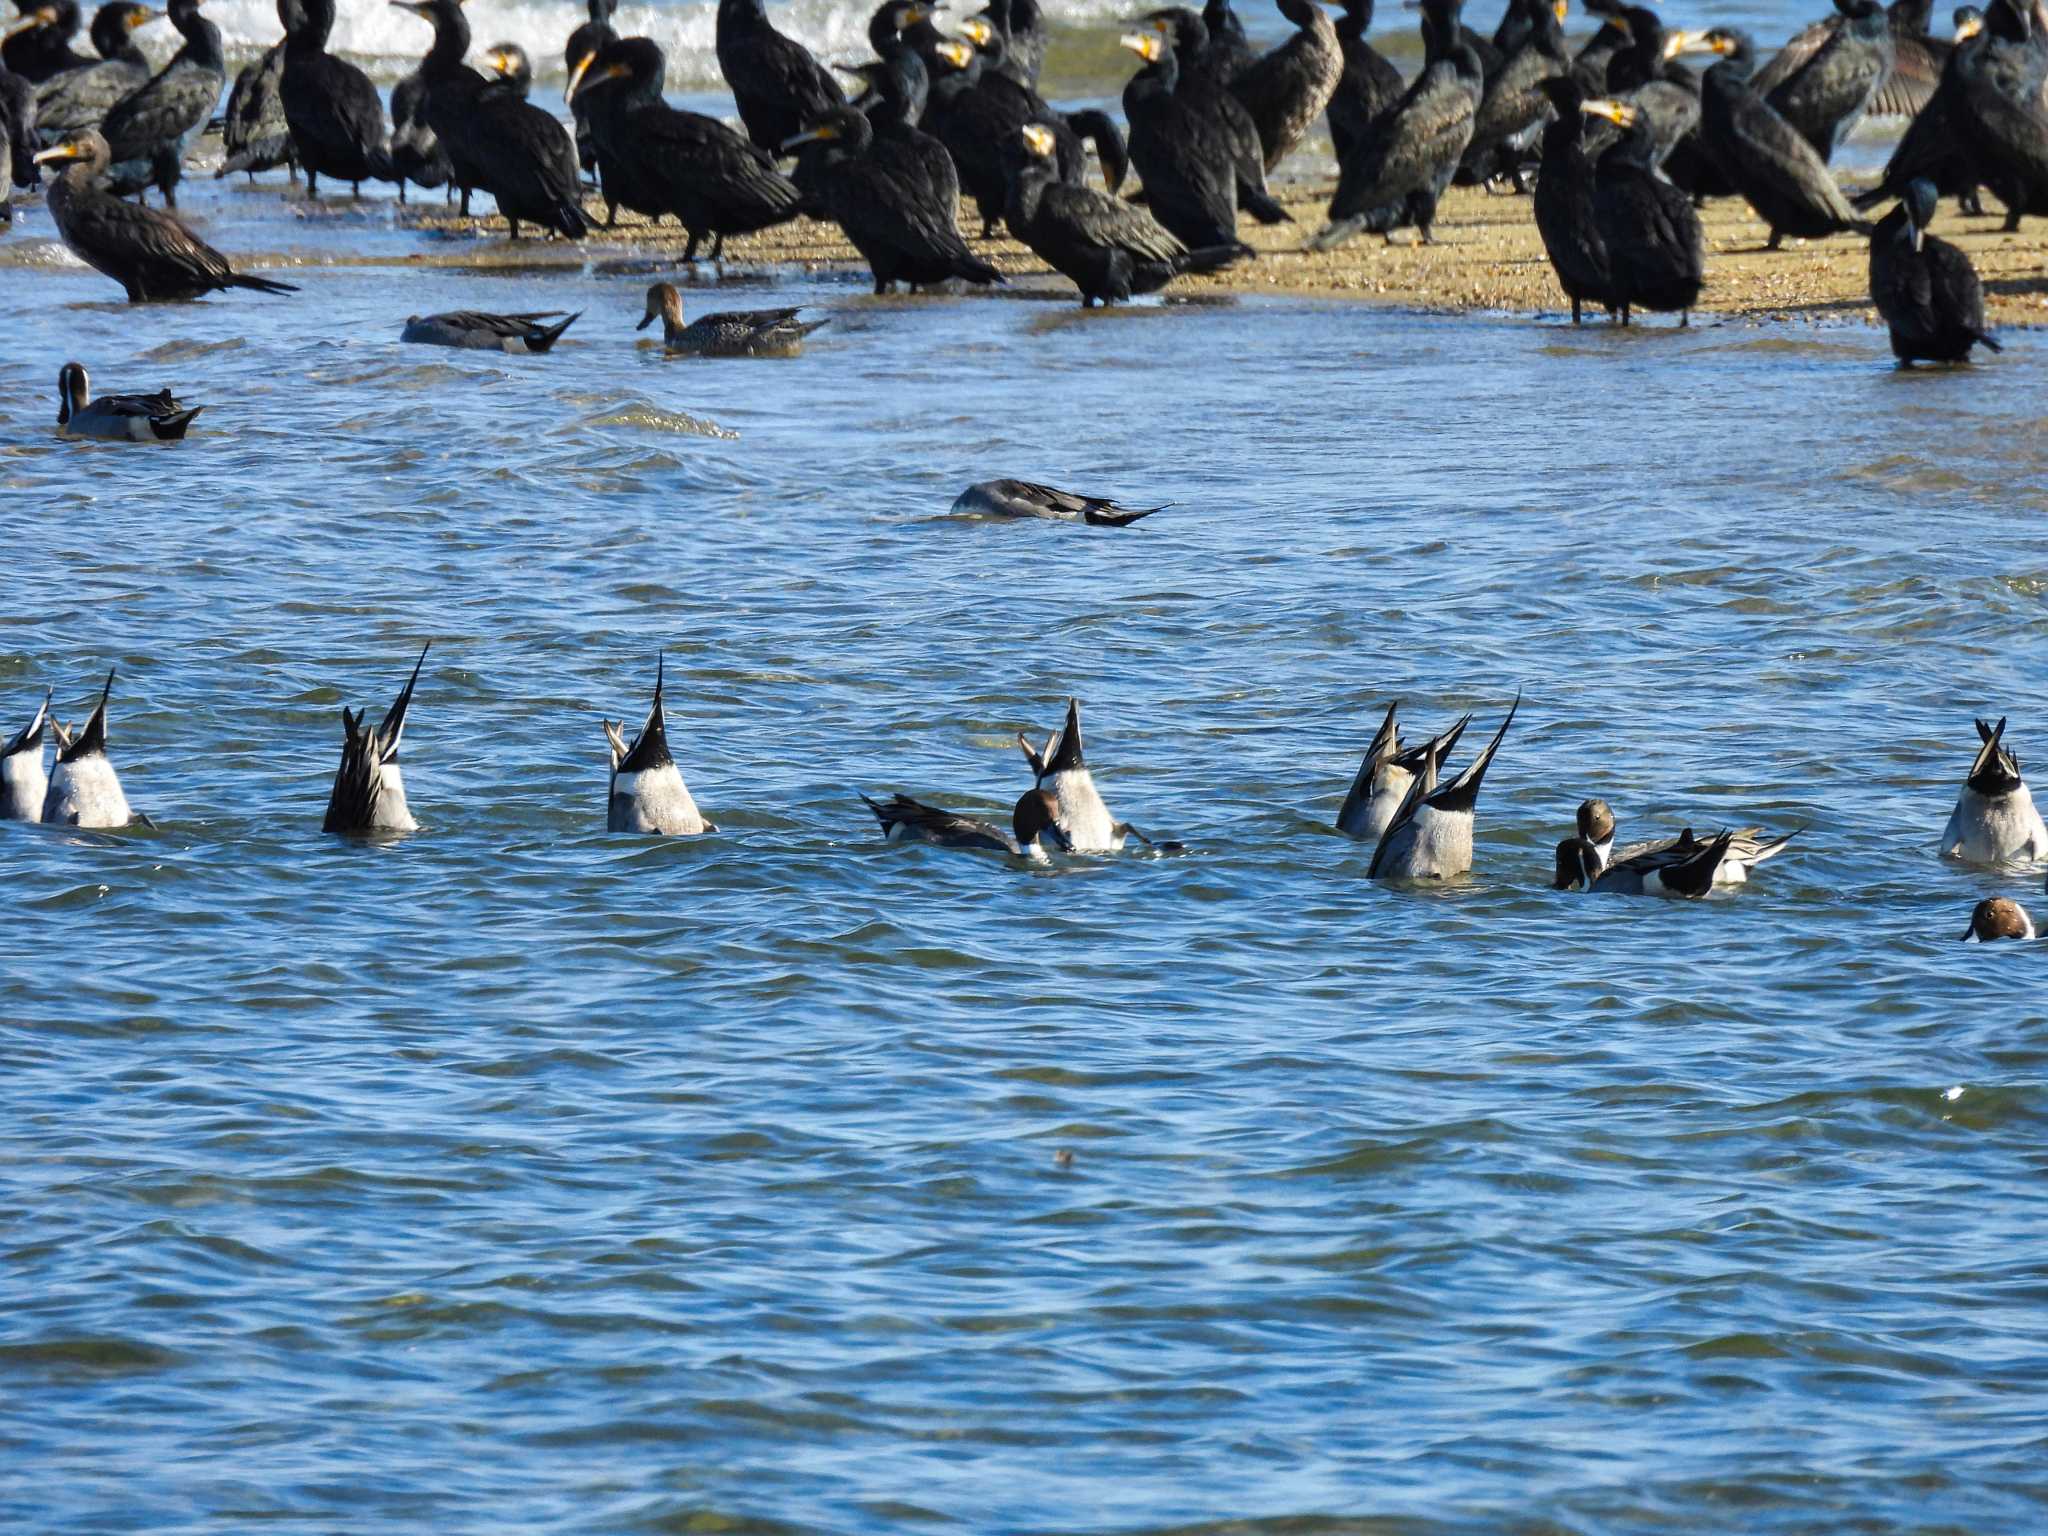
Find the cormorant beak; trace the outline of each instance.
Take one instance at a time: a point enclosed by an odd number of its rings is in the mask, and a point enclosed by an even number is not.
[[[16,23],[0,35],[0,40],[10,39],[19,34],[53,24],[56,19],[56,12],[52,9],[46,8],[37,11]]]
[[[483,57],[483,62],[492,73],[502,78],[512,73],[506,54],[501,50],[494,49],[487,52]]]
[[[1975,36],[1982,31],[1984,23],[1981,15],[1966,19],[1957,25],[1954,36],[1954,42],[1958,45]]]
[[[1721,53],[1723,49],[1721,40],[1708,32],[1696,30],[1680,30],[1667,36],[1662,56],[1668,60],[1684,54]]]
[[[978,47],[985,47],[994,35],[993,28],[985,21],[977,17],[970,17],[961,21],[958,29]]]
[[[167,12],[145,10],[130,13],[126,19],[127,29],[134,31],[166,17]]]
[[[33,163],[39,164],[54,163],[81,158],[83,152],[75,142],[65,142],[36,154],[33,158]]]
[[[1025,124],[1021,131],[1023,139],[1032,154],[1041,157],[1049,157],[1053,155],[1055,147],[1054,135],[1050,129],[1040,124]]]
[[[935,0],[935,3],[913,6],[905,12],[903,25],[907,27],[916,25],[930,18],[933,13],[944,8],[942,0]]]
[[[1126,33],[1119,38],[1119,47],[1129,50],[1147,62],[1156,62],[1163,56],[1164,46],[1160,33]]]
[[[1580,109],[1582,113],[1603,118],[1623,127],[1631,125],[1636,119],[1636,110],[1623,102],[1608,97],[1581,102]]]
[[[1569,13],[1568,0],[1555,0],[1553,10],[1557,21],[1561,25],[1567,20]]]
[[[840,136],[837,126],[833,124],[825,124],[784,140],[781,146],[782,153],[789,153],[806,144],[817,142],[832,142]]]
[[[935,51],[937,55],[944,58],[957,69],[966,70],[973,58],[973,50],[968,46],[956,40],[949,40],[938,45]]]
[[[574,98],[586,73],[597,55],[594,50],[580,57],[573,67],[565,95],[565,100]]]

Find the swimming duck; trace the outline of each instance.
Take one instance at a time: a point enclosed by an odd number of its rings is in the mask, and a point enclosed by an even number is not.
[[[1064,851],[1073,851],[1058,822],[1056,797],[1044,789],[1033,789],[1019,799],[1013,813],[1013,834],[1007,834],[990,822],[929,806],[899,793],[881,803],[862,793],[861,797],[875,815],[887,842],[925,842],[936,846],[1002,852],[1038,863],[1050,861],[1041,839]]]
[[[324,818],[323,831],[331,833],[407,832],[419,829],[408,806],[398,757],[406,716],[430,642],[424,645],[411,675],[378,728],[364,729],[365,712],[343,711],[345,738],[341,760]]]
[[[1982,744],[1941,838],[1941,855],[1972,863],[1991,864],[2014,860],[2032,861],[2048,858],[2048,831],[2024,782],[2016,756],[2001,745],[2007,721],[2002,717],[1995,726],[1981,719],[1975,722]]]
[[[1387,713],[1366,752],[1337,818],[1337,829],[1358,840],[1378,840],[1395,816],[1414,778],[1432,754],[1440,762],[1448,755],[1472,718],[1469,712],[1443,734],[1403,751],[1399,744],[1395,702],[1389,705]]]
[[[1592,841],[1582,836],[1565,840],[1558,846],[1555,889],[1569,889],[1582,883],[1591,893],[1698,899],[1708,895],[1717,883],[1718,872],[1727,862],[1736,834],[1727,830],[1707,843],[1697,841],[1688,827],[1678,837],[1649,850],[1605,864]]]
[[[1554,889],[1573,889],[1584,883],[1575,857],[1567,861],[1566,848],[1583,843],[1586,865],[1596,876],[1612,865],[1648,859],[1670,862],[1677,856],[1691,857],[1695,844],[1689,834],[1628,845],[1617,854],[1613,851],[1616,821],[1605,800],[1589,799],[1581,804],[1576,815],[1576,836],[1560,844]],[[1726,858],[1714,872],[1715,885],[1745,884],[1753,867],[1781,852],[1798,833],[1770,836],[1757,826],[1731,830]]]
[[[494,350],[515,354],[545,354],[582,313],[570,313],[553,324],[546,323],[565,313],[556,311],[503,315],[484,312],[460,311],[408,317],[400,342],[479,350]]]
[[[1109,812],[1085,762],[1077,699],[1070,698],[1064,728],[1050,735],[1043,750],[1035,749],[1024,733],[1018,732],[1017,743],[1033,772],[1038,789],[1049,791],[1054,798],[1056,823],[1071,852],[1100,853],[1121,851],[1130,837],[1162,851],[1178,851],[1178,843],[1158,843],[1129,823],[1116,821]]]
[[[607,831],[687,837],[717,830],[701,813],[684,782],[667,743],[663,705],[663,659],[658,657],[657,680],[650,708],[639,734],[629,748],[622,735],[623,722],[600,721],[612,755],[607,820]]]
[[[44,731],[48,721],[50,694],[46,693],[45,699],[28,725],[15,734],[0,751],[0,820],[40,822],[48,781],[43,756]]]
[[[115,672],[110,670],[100,697],[83,730],[73,739],[61,724],[55,725],[59,748],[54,768],[49,777],[40,819],[44,823],[92,829],[123,828],[136,820],[106,752],[106,709]]]
[[[1979,943],[2006,940],[2034,940],[2037,935],[2031,916],[2016,901],[2001,897],[1980,901],[1974,909],[1969,926],[1961,937],[1964,943]]]
[[[189,425],[205,406],[184,407],[166,388],[154,395],[116,394],[91,398],[88,375],[81,363],[68,362],[60,369],[58,388],[60,405],[58,421],[62,435],[118,441],[179,441],[185,438]]]
[[[799,308],[712,313],[685,324],[681,296],[673,284],[659,282],[648,289],[646,312],[636,329],[644,329],[658,318],[663,322],[665,346],[669,352],[716,357],[773,356],[788,357],[799,354],[803,338],[829,321],[798,322]]]
[[[1446,785],[1438,786],[1442,752],[1430,753],[1376,847],[1368,872],[1369,879],[1447,879],[1470,870],[1472,862],[1472,838],[1477,802],[1483,779],[1519,708],[1520,692],[1491,742],[1462,773]]]
[[[1088,496],[1018,479],[1004,478],[975,483],[958,495],[950,510],[953,515],[1007,518],[1078,519],[1092,526],[1124,527],[1163,509],[1165,505],[1130,510],[1110,499]]]

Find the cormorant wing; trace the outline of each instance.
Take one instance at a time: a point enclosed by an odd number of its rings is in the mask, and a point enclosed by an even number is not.
[[[1880,116],[1910,118],[1917,115],[1934,94],[1953,45],[1942,39],[1897,37],[1894,41],[1895,52],[1893,70],[1871,101],[1869,113]]]
[[[1048,212],[1081,233],[1091,243],[1122,248],[1141,260],[1172,263],[1188,256],[1187,248],[1143,209],[1088,187],[1057,183],[1043,190],[1041,218]]]
[[[1837,14],[1812,23],[1789,40],[1774,57],[1755,73],[1750,82],[1751,88],[1760,96],[1766,97],[1791,80],[1815,58],[1840,29],[1841,17]]]

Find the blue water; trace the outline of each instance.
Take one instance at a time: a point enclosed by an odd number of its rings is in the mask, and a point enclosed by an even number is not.
[[[800,302],[832,320],[795,361],[669,361],[632,331],[648,275],[612,246],[570,271],[429,265],[501,250],[407,230],[379,203],[301,218],[267,188],[192,188],[192,215],[232,249],[293,253],[303,293],[134,310],[52,251],[39,207],[0,244],[0,482],[10,511],[0,729],[24,722],[47,685],[71,719],[116,665],[110,750],[153,833],[1,827],[0,1527],[27,1532],[1391,1532],[2030,1531],[2048,1498],[2048,1220],[2042,946],[1956,944],[1979,896],[2040,898],[2041,871],[1961,871],[1933,848],[1988,713],[2031,767],[2048,752],[2043,362],[2030,334],[1974,370],[1901,374],[1862,325],[1609,329],[1248,298],[1082,314],[1049,280],[1008,296],[872,300],[858,280],[742,266],[685,290],[691,309]],[[1382,888],[1329,821],[1389,698],[1420,732],[1471,709],[1488,732],[1520,687],[1524,704],[1481,799],[1476,870],[1442,890]],[[1051,730],[1069,693],[1083,699],[1090,762],[1115,813],[1189,851],[1025,869],[974,854],[882,847],[856,789],[999,814],[1029,782],[1013,734]],[[1587,794],[1612,801],[1627,837],[1748,820],[1804,831],[1746,890],[1699,906],[1566,897],[1546,890],[1551,848]],[[718,835],[677,843],[605,836],[601,715],[638,720],[664,649],[674,749]],[[345,704],[381,712],[431,638],[404,750],[419,835],[370,847],[319,834]],[[122,448],[57,440],[51,385],[69,356],[107,388],[173,387],[209,408],[182,447]],[[992,473],[1031,475],[1173,508],[1125,532],[948,518],[955,492]],[[510,360],[399,346],[404,315],[459,306],[585,310],[554,355]]]

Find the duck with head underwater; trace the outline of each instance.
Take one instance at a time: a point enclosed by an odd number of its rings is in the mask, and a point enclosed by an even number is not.
[[[1368,871],[1368,879],[1440,880],[1466,873],[1472,866],[1476,807],[1483,779],[1519,709],[1520,692],[1489,745],[1449,784],[1438,785],[1442,753],[1429,754],[1376,847]]]
[[[411,675],[378,728],[366,728],[364,713],[343,710],[345,737],[340,765],[333,785],[323,823],[323,832],[342,834],[398,833],[419,830],[409,807],[398,756],[408,711],[430,643],[424,645]]]
[[[32,719],[0,748],[0,821],[40,822],[48,784],[43,751],[45,732],[48,725],[51,693],[47,693]]]
[[[106,712],[115,671],[110,670],[101,694],[83,730],[74,737],[59,723],[52,723],[60,748],[48,780],[40,819],[43,823],[93,829],[120,829],[140,819],[147,826],[148,819],[133,813],[106,750]]]
[[[942,847],[1003,853],[1035,863],[1048,863],[1047,842],[1064,853],[1072,851],[1058,824],[1054,796],[1040,788],[1023,794],[1014,807],[1010,834],[988,821],[925,804],[900,793],[881,803],[861,792],[860,797],[877,819],[886,843],[919,842]]]
[[[1994,724],[1980,719],[1975,722],[1981,744],[1940,841],[1940,854],[1966,863],[1987,864],[2048,859],[2048,831],[2024,781],[2016,755],[2002,744],[2007,722],[2003,716]]]
[[[1034,775],[1036,789],[1052,795],[1055,822],[1070,851],[1078,853],[1105,853],[1121,851],[1131,837],[1160,852],[1180,852],[1182,844],[1156,841],[1131,824],[1113,819],[1085,761],[1077,698],[1070,698],[1063,728],[1049,736],[1043,749],[1036,748],[1021,730],[1016,741]]]
[[[610,753],[610,777],[607,807],[607,831],[647,835],[693,836],[718,830],[699,810],[677,766],[667,741],[663,693],[665,658],[658,656],[656,681],[651,705],[638,735],[629,746],[623,738],[623,724],[600,720]]]

